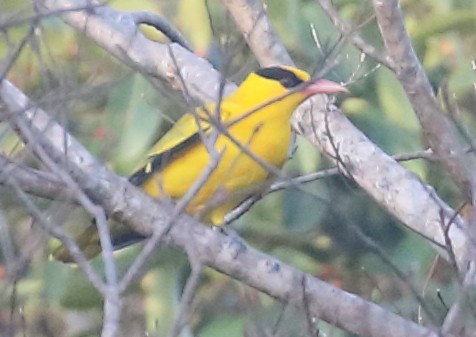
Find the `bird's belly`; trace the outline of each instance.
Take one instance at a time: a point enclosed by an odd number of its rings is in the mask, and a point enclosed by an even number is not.
[[[270,172],[241,148],[226,136],[221,135],[217,139],[215,146],[216,154],[210,156],[205,146],[201,144],[192,148],[166,166],[163,170],[157,173],[154,178],[145,183],[143,187],[147,193],[154,196],[163,195],[176,199],[183,197],[190,189],[192,185],[204,175],[207,168],[215,167],[204,183],[188,205],[187,210],[191,214],[202,213],[207,213],[220,206],[226,204],[226,209],[222,209],[221,213],[227,212],[235,207],[248,196],[256,192],[255,190],[270,177]],[[262,125],[258,128],[246,128],[254,131],[245,133],[241,128],[229,129],[232,136],[246,149],[260,159],[277,170],[282,166],[287,157],[291,134],[289,124],[284,128],[273,123],[269,125]],[[214,166],[212,158],[219,161]]]

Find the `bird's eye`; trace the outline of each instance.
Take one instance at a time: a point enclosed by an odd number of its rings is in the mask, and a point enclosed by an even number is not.
[[[291,76],[289,77],[285,77],[280,80],[280,83],[286,88],[291,88],[295,87],[300,84],[304,82],[295,76]]]

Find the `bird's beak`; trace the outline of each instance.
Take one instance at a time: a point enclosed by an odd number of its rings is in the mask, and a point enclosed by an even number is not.
[[[315,94],[333,94],[341,92],[349,92],[348,89],[343,86],[331,81],[325,79],[321,79],[312,83],[306,87],[305,87],[303,91],[305,95],[310,96],[314,95]]]

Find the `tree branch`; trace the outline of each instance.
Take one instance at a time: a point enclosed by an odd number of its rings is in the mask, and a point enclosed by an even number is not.
[[[402,85],[420,122],[425,140],[442,162],[450,176],[463,192],[470,197],[473,203],[476,196],[476,158],[474,153],[465,151],[468,145],[463,143],[455,127],[444,114],[435,98],[433,91],[425,72],[414,50],[404,24],[404,18],[398,0],[378,1],[373,1],[379,27],[387,50],[395,65],[395,74]]]
[[[10,186],[12,181],[15,181],[20,189],[27,193],[40,197],[51,199],[55,199],[61,194],[62,198],[71,199],[72,196],[63,182],[55,176],[47,172],[33,169],[17,163],[2,155],[0,155],[0,184]]]
[[[220,0],[226,8],[234,20],[260,64],[265,67],[273,65],[282,64],[293,65],[293,61],[279,39],[270,22],[266,13],[266,6],[259,1],[253,0]]]
[[[351,43],[358,49],[363,53],[369,56],[378,62],[390,69],[393,70],[395,66],[392,60],[389,56],[384,53],[380,53],[374,46],[367,43],[356,33],[356,30],[351,28],[346,22],[342,20],[337,10],[329,0],[317,0],[317,2],[325,13],[340,32],[344,36],[348,36]]]

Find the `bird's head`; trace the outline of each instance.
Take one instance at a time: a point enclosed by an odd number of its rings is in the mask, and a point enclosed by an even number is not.
[[[235,93],[235,97],[243,104],[251,107],[278,99],[281,107],[286,107],[293,110],[308,97],[317,94],[334,94],[340,92],[348,92],[346,88],[334,82],[324,79],[312,80],[308,73],[298,68],[287,66],[274,66],[260,69],[249,75],[242,83]],[[277,102],[271,104],[278,104]]]

